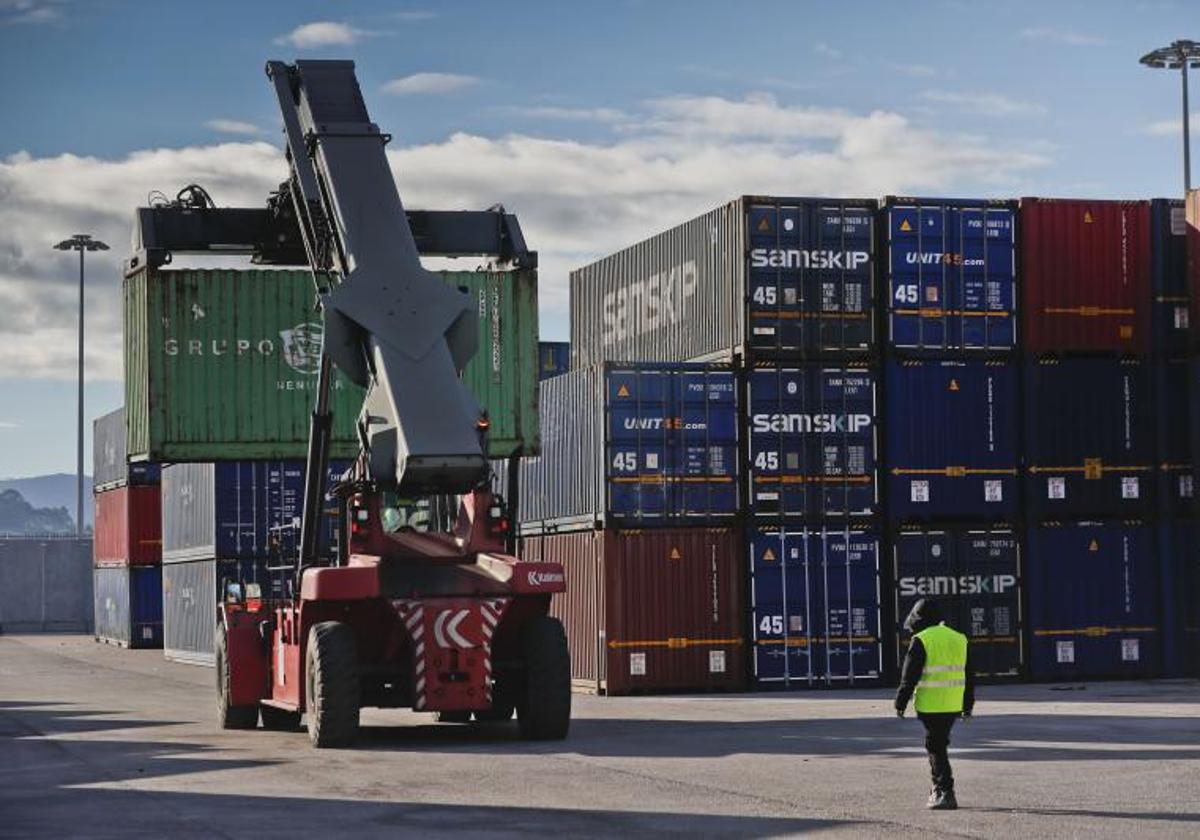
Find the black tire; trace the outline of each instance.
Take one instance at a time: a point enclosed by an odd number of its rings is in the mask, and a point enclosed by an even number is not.
[[[511,720],[515,711],[515,706],[512,702],[494,701],[492,709],[484,711],[478,711],[474,713],[475,720],[482,723],[501,723]]]
[[[493,701],[492,708],[484,711],[478,711],[474,713],[475,721],[483,723],[501,723],[511,720],[516,709],[514,684],[524,676],[518,672],[498,675],[492,694]]]
[[[218,622],[215,632],[214,646],[217,695],[217,713],[219,727],[226,730],[244,730],[257,728],[259,710],[257,704],[250,706],[234,706],[230,704],[231,690],[231,679],[229,667],[227,634],[223,623]]]
[[[318,748],[347,746],[355,740],[359,729],[360,689],[355,640],[352,629],[344,623],[331,621],[316,624],[310,629],[306,655],[307,725],[311,743]]]
[[[301,716],[300,711],[289,711],[272,706],[261,704],[260,712],[263,729],[278,731],[296,731],[300,728]]]
[[[519,725],[522,737],[533,740],[558,740],[566,737],[570,723],[571,701],[570,660],[564,628],[559,620],[548,616],[542,616],[530,622],[524,629],[522,638],[525,666],[524,690],[517,706]]]
[[[434,722],[443,723],[454,723],[463,724],[471,722],[471,711],[437,711],[433,713]]]

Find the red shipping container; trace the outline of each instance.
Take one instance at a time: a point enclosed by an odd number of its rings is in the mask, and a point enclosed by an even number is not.
[[[1194,326],[1190,333],[1193,351],[1200,351],[1200,329],[1194,328],[1200,325],[1200,189],[1189,191],[1185,199],[1186,233],[1186,254],[1189,292],[1191,301],[1191,312],[1190,323]]]
[[[1151,288],[1150,205],[1145,201],[1106,201],[1023,198],[1020,203],[1019,234],[1022,258],[1018,267],[1022,290],[1026,347],[1034,355],[1076,352],[1105,352],[1144,355],[1150,347]]]
[[[522,557],[562,563],[567,577],[567,592],[554,596],[550,612],[562,620],[567,633],[572,662],[572,679],[576,688],[612,695],[669,691],[744,689],[746,679],[744,621],[744,548],[737,529],[604,530],[541,535],[522,538]]]
[[[161,501],[160,486],[123,486],[95,493],[94,562],[95,567],[106,567],[136,565],[154,565],[161,563]]]

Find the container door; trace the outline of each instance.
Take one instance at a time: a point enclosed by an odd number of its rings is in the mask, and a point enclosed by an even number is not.
[[[810,532],[810,550],[819,554],[823,561],[811,569],[810,584],[821,593],[820,625],[818,629],[817,660],[824,660],[822,671],[825,682],[830,685],[855,685],[878,680],[882,664],[882,648],[880,637],[878,566],[878,537],[872,532],[855,530],[843,531]]]
[[[738,510],[737,463],[738,455],[736,381],[730,371],[685,370],[674,376],[675,431],[670,450],[672,485],[670,511],[673,517],[695,521],[731,517]]]
[[[1007,530],[979,531],[969,530],[958,535],[957,565],[956,574],[959,583],[955,627],[970,638],[972,665],[977,675],[994,677],[1018,675],[1022,664],[1020,584],[1020,545],[1015,533]]]
[[[672,421],[669,402],[671,384],[669,374],[663,370],[613,370],[607,377],[608,422],[609,514],[614,520],[632,523],[662,521],[668,511],[667,479],[669,474],[668,459],[669,455],[668,428]]]
[[[761,529],[750,531],[750,555],[752,570],[752,612],[754,651],[754,673],[756,681],[763,684],[802,685],[812,684],[819,674],[813,659],[814,641],[814,605],[811,601],[809,543],[803,531]]]
[[[162,566],[129,568],[130,646],[141,648],[162,648],[163,611]]]

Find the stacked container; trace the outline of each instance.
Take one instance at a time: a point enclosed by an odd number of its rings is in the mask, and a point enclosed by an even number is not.
[[[162,611],[161,532],[159,474],[157,465],[128,463],[126,417],[124,409],[119,409],[96,420],[94,424],[94,502],[95,506],[93,546],[95,629],[97,639],[131,648],[156,648],[162,646]]]
[[[909,636],[901,624],[920,597],[936,597],[949,624],[969,636],[976,674],[993,679],[1021,674],[1023,662],[1021,585],[1022,548],[1017,524],[1020,513],[1018,408],[1019,390],[1017,309],[1021,292],[1017,280],[1015,204],[1010,202],[888,197],[880,213],[886,295],[887,347],[884,382],[886,505],[890,554],[888,614],[895,641],[889,664],[897,668],[907,650]]]
[[[1156,261],[1159,277],[1152,279],[1152,240],[1169,249],[1169,204],[1148,202],[1090,201],[1025,198],[1020,205],[1022,287],[1026,349],[1024,482],[1028,515],[1028,593],[1032,675],[1038,679],[1081,679],[1112,676],[1150,676],[1161,672],[1160,570],[1155,551],[1155,495],[1163,505],[1166,473],[1175,471],[1157,457],[1167,438],[1154,435],[1155,402],[1167,392],[1154,386],[1168,377],[1164,354],[1174,339],[1162,331],[1152,340],[1152,327],[1177,284],[1163,260]],[[1152,305],[1152,287],[1165,298],[1157,313]]]

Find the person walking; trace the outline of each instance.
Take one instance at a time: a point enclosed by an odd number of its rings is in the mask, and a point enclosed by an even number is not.
[[[901,678],[894,703],[897,716],[903,718],[910,700],[914,699],[915,712],[926,729],[925,745],[931,769],[933,788],[926,806],[933,810],[955,810],[957,806],[953,776],[948,754],[950,732],[958,718],[970,718],[974,705],[974,680],[967,637],[943,623],[938,604],[933,599],[923,598],[914,605],[902,626],[913,635],[902,667]]]

